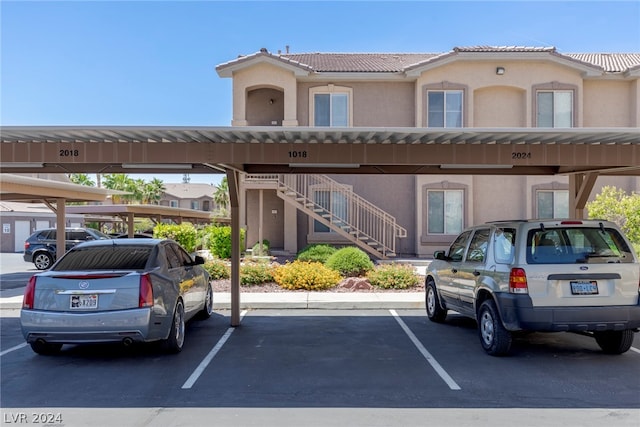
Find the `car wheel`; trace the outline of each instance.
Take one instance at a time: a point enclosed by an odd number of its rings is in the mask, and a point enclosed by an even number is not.
[[[447,308],[442,308],[433,279],[427,279],[426,292],[426,300],[425,302],[427,314],[428,317],[431,321],[441,323],[446,319],[447,313]]]
[[[49,268],[50,268],[53,263],[53,258],[51,254],[44,252],[40,252],[34,256],[33,262],[35,266],[38,270],[45,270]]]
[[[53,355],[58,353],[61,349],[63,344],[59,343],[49,343],[42,341],[37,341],[30,343],[32,350],[36,353],[40,355]]]
[[[199,312],[198,317],[199,319],[204,320],[210,318],[213,312],[213,292],[211,284],[208,284],[206,294],[204,305],[203,309]]]
[[[609,331],[595,332],[594,337],[597,343],[603,351],[608,354],[621,354],[627,352],[631,347],[633,342],[634,336],[633,330],[623,330],[621,331]]]
[[[507,354],[510,349],[512,341],[512,336],[510,332],[504,328],[493,300],[488,299],[481,304],[478,315],[478,323],[480,339],[482,347],[489,355],[498,356]]]
[[[185,327],[185,320],[184,307],[182,302],[180,299],[176,305],[176,306],[168,338],[165,341],[166,350],[172,353],[179,353],[182,349],[184,343]]]

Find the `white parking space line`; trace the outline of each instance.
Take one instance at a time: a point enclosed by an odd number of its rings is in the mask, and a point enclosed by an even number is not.
[[[207,355],[201,362],[184,384],[181,388],[184,389],[189,389],[193,386],[216,355],[231,335],[235,329],[235,327],[230,327]],[[241,311],[240,319],[242,319],[247,312],[247,310]]]
[[[640,349],[634,348],[636,347],[632,347],[629,349],[635,352],[640,354]]]
[[[0,357],[11,352],[18,350],[27,346],[28,345],[26,342],[21,344],[10,348],[4,351],[0,352]]]
[[[460,386],[455,382],[436,360],[427,350],[400,317],[395,310],[391,309],[390,312],[394,317],[404,331],[423,356],[430,364],[436,372],[445,382],[451,390],[461,390]]]

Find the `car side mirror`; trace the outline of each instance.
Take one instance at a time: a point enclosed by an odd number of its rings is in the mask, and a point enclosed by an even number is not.
[[[445,251],[440,250],[434,252],[434,258],[438,260],[446,260],[446,258]]]
[[[196,255],[194,258],[194,265],[200,265],[205,264],[205,260],[202,256]]]

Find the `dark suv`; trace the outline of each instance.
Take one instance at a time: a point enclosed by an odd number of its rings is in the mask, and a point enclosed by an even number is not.
[[[24,253],[23,257],[26,262],[33,262],[36,268],[40,270],[45,270],[51,267],[56,257],[56,246],[57,230],[54,228],[36,230],[25,242],[24,247]],[[65,252],[77,244],[85,241],[94,240],[110,239],[109,236],[97,230],[88,228],[66,228],[65,245]]]

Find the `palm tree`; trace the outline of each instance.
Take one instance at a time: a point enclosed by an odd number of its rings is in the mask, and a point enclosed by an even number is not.
[[[230,204],[229,192],[228,185],[227,177],[225,176],[218,185],[215,186],[215,190],[213,196],[214,201],[218,207],[221,216],[228,216],[227,208]]]
[[[77,184],[86,186],[95,187],[95,183],[87,174],[81,173],[73,173],[68,175],[69,178],[71,182]]]
[[[142,192],[142,202],[149,204],[158,204],[162,197],[162,195],[166,189],[165,189],[163,181],[157,178],[153,178],[150,182],[144,184]]]
[[[113,195],[113,201],[115,204],[122,203],[130,203],[135,198],[136,188],[136,181],[125,174],[105,174],[103,184],[105,188],[109,189],[122,191],[130,193],[126,195]]]

